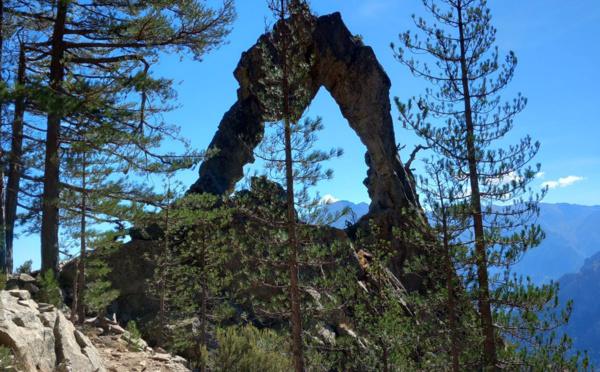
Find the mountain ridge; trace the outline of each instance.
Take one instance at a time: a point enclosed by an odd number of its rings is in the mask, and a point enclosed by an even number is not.
[[[559,302],[565,305],[569,300],[573,300],[573,310],[569,324],[563,329],[573,340],[574,350],[587,350],[592,363],[600,366],[600,300],[598,296],[600,289],[600,206],[589,206],[566,203],[540,203],[540,214],[538,222],[546,234],[546,239],[537,247],[527,252],[521,261],[515,265],[514,269],[517,274],[528,276],[537,284],[553,281],[559,284]],[[355,204],[351,202],[341,200],[326,205],[327,211],[339,211],[347,207],[355,213],[353,218],[341,218],[333,226],[343,228],[349,222],[362,216],[366,203]]]
[[[567,203],[540,203],[540,215],[537,220],[546,234],[546,239],[537,247],[526,253],[522,260],[515,265],[515,272],[530,277],[534,282],[539,284],[546,283],[552,280],[556,281],[564,275],[577,272],[583,267],[585,260],[600,251],[600,222],[600,206],[590,206]],[[344,228],[347,222],[353,223],[368,212],[368,203],[355,203],[345,200],[337,200],[326,204],[326,209],[328,213],[334,214],[346,208],[351,211],[350,215],[340,218],[331,225],[338,228]]]

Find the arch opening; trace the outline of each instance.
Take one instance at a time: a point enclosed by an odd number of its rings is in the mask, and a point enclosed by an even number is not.
[[[347,29],[338,12],[309,20],[306,27],[311,27],[312,38],[306,46],[307,56],[312,56],[307,62],[310,66],[310,77],[306,82],[306,87],[311,93],[311,102],[321,87],[326,89],[336,102],[343,116],[366,148],[365,160],[368,168],[367,177],[364,182],[371,200],[370,213],[376,213],[418,205],[418,201],[409,177],[398,156],[391,114],[391,105],[389,97],[390,80],[377,60],[372,49],[364,44]],[[225,194],[231,192],[239,180],[243,177],[245,165],[254,162],[253,149],[257,147],[264,135],[263,111],[257,93],[261,88],[261,68],[264,48],[260,47],[261,43],[269,43],[268,35],[262,35],[256,44],[243,54],[234,75],[239,82],[238,99],[224,116],[209,147],[218,152],[201,165],[199,180],[191,187],[190,192],[207,192],[215,194]]]

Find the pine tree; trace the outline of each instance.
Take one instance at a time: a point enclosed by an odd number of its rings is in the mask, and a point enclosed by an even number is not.
[[[468,271],[465,283],[467,289],[476,295],[482,340],[481,361],[483,369],[512,368],[516,365],[534,363],[536,352],[552,349],[559,360],[566,355],[563,340],[553,345],[552,328],[564,321],[564,314],[553,318],[543,314],[556,296],[555,285],[537,287],[511,274],[511,268],[527,250],[538,245],[543,236],[541,229],[532,221],[539,212],[538,204],[545,192],[532,190],[531,184],[540,168],[539,164],[531,165],[540,145],[527,136],[509,147],[503,142],[514,126],[514,119],[525,107],[526,99],[519,95],[513,101],[503,102],[499,94],[513,79],[517,62],[515,54],[511,51],[502,63],[495,43],[496,31],[491,22],[491,15],[485,0],[422,0],[431,17],[431,22],[415,17],[415,23],[420,33],[414,35],[409,32],[401,34],[401,47],[397,49],[396,58],[414,74],[432,83],[423,96],[404,104],[398,101],[402,122],[426,142],[427,146],[443,159],[444,171],[460,184],[459,189],[466,201],[467,209],[458,211],[469,217],[468,236],[463,238],[473,264]],[[414,59],[410,54],[427,54],[427,61]],[[500,268],[501,275],[490,272],[493,267]],[[506,350],[519,350],[516,355]]]
[[[86,237],[87,242],[86,246],[92,254],[87,255],[88,260],[85,263],[85,287],[82,288],[83,297],[80,296],[80,304],[82,305],[84,314],[88,311],[96,315],[101,327],[108,327],[105,323],[106,309],[113,301],[119,297],[119,291],[113,288],[111,281],[107,278],[112,270],[107,262],[107,258],[114,254],[114,251],[120,248],[121,242],[119,239],[121,232],[108,231],[92,233],[87,230]]]
[[[206,370],[206,355],[210,341],[215,339],[215,329],[221,327],[221,322],[231,316],[232,309],[225,298],[235,274],[228,269],[232,260],[229,227],[231,223],[231,210],[220,202],[218,197],[207,194],[198,195],[192,194],[180,197],[173,185],[169,185],[159,213],[146,222],[156,221],[163,232],[157,248],[158,252],[152,258],[156,264],[154,277],[151,286],[151,294],[157,299],[159,306],[155,324],[159,337],[159,342],[176,352],[184,352],[191,357],[194,365],[202,370]]]
[[[76,274],[73,286],[73,293],[72,316],[78,323],[82,324],[85,319],[85,309],[83,305],[85,282],[85,265],[87,253],[87,207],[88,197],[87,193],[88,169],[87,154],[85,149],[80,151],[81,155],[81,201],[79,205],[80,219],[80,231],[79,229],[80,250]]]
[[[26,58],[25,45],[20,42],[16,84],[14,90],[14,113],[11,128],[11,144],[10,151],[8,155],[8,167],[6,197],[5,201],[6,215],[6,239],[7,261],[7,271],[12,272],[13,265],[13,252],[19,192],[21,182],[23,155],[24,127],[24,120],[26,100]]]
[[[463,185],[447,172],[448,168],[443,159],[429,159],[425,161],[426,174],[419,179],[418,185],[423,201],[423,205],[428,212],[430,224],[438,239],[438,244],[429,248],[428,255],[438,258],[430,262],[428,268],[434,285],[431,291],[432,295],[439,296],[444,310],[438,326],[445,331],[444,338],[447,342],[440,342],[439,346],[446,352],[453,371],[457,371],[477,364],[477,359],[470,358],[479,347],[478,328],[471,327],[475,314],[470,307],[468,295],[460,275],[469,266],[467,257],[468,244],[461,243],[461,239],[467,234],[469,228],[468,201],[463,192]],[[435,316],[430,319],[439,320]]]
[[[195,0],[184,0],[166,3],[157,2],[123,3],[82,3],[70,0],[51,2],[40,0],[35,5],[23,4],[12,10],[12,14],[23,19],[38,21],[49,26],[52,34],[46,41],[30,42],[38,68],[48,71],[47,93],[41,102],[40,111],[48,117],[44,146],[46,151],[43,178],[38,179],[43,183],[41,234],[43,270],[56,269],[58,258],[58,232],[60,191],[63,186],[60,178],[62,146],[71,138],[69,131],[82,121],[80,116],[87,116],[87,123],[106,125],[106,139],[115,134],[121,142],[104,144],[104,150],[126,159],[128,154],[133,151],[162,162],[172,160],[173,156],[157,154],[152,148],[160,138],[173,134],[172,129],[154,120],[159,109],[151,105],[150,97],[154,92],[160,99],[169,98],[168,81],[150,78],[149,66],[161,51],[189,52],[195,58],[199,58],[206,52],[222,42],[233,16],[232,1],[226,0],[220,10],[214,10]],[[133,102],[139,102],[139,109],[132,109]],[[132,99],[133,94],[138,94],[139,99]]]
[[[283,351],[281,345],[286,341],[275,332],[271,330],[260,330],[250,325],[240,327],[231,327],[217,330],[217,339],[219,347],[211,357],[211,362],[214,371],[250,371],[259,370],[267,372],[278,372],[288,371],[292,368],[292,364],[288,357]]]
[[[5,274],[9,272],[7,262],[7,253],[5,228],[6,224],[5,215],[6,217],[4,198],[5,193],[4,176],[4,160],[5,156],[2,144],[2,138],[0,138],[0,269],[1,273]],[[4,49],[4,22],[4,2],[0,0],[0,88],[2,91],[0,94],[0,136],[2,132],[2,120],[4,108],[4,90],[5,88],[3,59]]]
[[[266,120],[277,121],[281,120],[284,146],[284,166],[279,168],[284,170],[286,191],[286,224],[289,253],[287,261],[289,273],[289,293],[291,314],[292,342],[294,365],[296,371],[305,371],[304,363],[302,333],[302,321],[300,293],[298,283],[298,251],[299,251],[296,219],[294,165],[292,135],[292,128],[302,114],[302,104],[307,101],[307,93],[302,90],[302,81],[307,78],[308,68],[305,63],[304,57],[299,51],[305,30],[302,26],[302,22],[309,17],[303,17],[309,8],[302,1],[272,0],[267,3],[277,21],[270,40],[276,55],[274,59],[262,66],[266,76],[265,81],[265,94],[261,98],[263,106],[267,108]],[[269,51],[265,50],[265,61],[269,61]]]

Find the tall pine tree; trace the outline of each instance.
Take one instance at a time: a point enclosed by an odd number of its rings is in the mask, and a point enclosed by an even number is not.
[[[568,343],[561,340],[554,344],[553,327],[564,322],[564,316],[555,317],[542,315],[557,294],[554,284],[537,287],[511,274],[511,267],[531,248],[537,246],[543,237],[542,229],[534,223],[545,190],[535,190],[530,186],[541,166],[532,164],[540,145],[527,135],[514,145],[507,145],[508,136],[513,128],[515,117],[525,108],[526,99],[519,95],[511,101],[504,102],[499,95],[513,79],[517,62],[516,55],[512,51],[501,61],[496,43],[496,30],[491,23],[492,16],[485,0],[422,0],[431,20],[414,16],[418,34],[407,32],[400,35],[401,45],[396,51],[396,58],[415,75],[429,81],[432,85],[422,97],[398,104],[402,122],[426,142],[427,146],[443,159],[444,171],[449,174],[466,202],[467,208],[459,211],[469,217],[468,235],[461,235],[462,244],[467,246],[473,264],[466,278],[467,289],[475,294],[482,338],[481,365],[487,371],[524,365],[536,370],[542,362],[535,355],[552,355],[553,362],[563,359]],[[414,55],[426,55],[419,60]]]
[[[56,270],[58,258],[59,199],[63,185],[61,179],[61,154],[64,145],[75,138],[68,132],[82,122],[105,125],[107,138],[114,134],[122,142],[102,143],[105,150],[126,161],[132,151],[162,162],[171,158],[157,153],[152,149],[162,137],[170,135],[171,130],[153,119],[160,110],[150,104],[150,97],[152,90],[162,99],[168,99],[168,81],[152,79],[150,75],[150,64],[157,59],[160,51],[188,52],[195,58],[200,59],[202,55],[222,42],[234,15],[232,1],[226,0],[220,9],[213,9],[196,0],[183,0],[170,2],[104,3],[92,3],[69,0],[50,1],[40,0],[35,4],[19,2],[11,11],[14,16],[31,23],[36,21],[47,26],[47,39],[28,43],[39,71],[45,71],[47,90],[39,111],[46,116],[47,125],[44,132],[45,161],[43,167],[43,176],[37,179],[43,183],[41,233],[43,270]],[[82,121],[80,117],[87,115],[89,120]],[[134,92],[139,98],[132,99]]]
[[[307,78],[307,67],[304,61],[304,56],[300,53],[303,34],[303,27],[304,13],[308,11],[307,5],[302,1],[276,0],[269,0],[268,4],[277,22],[271,35],[271,43],[275,51],[273,59],[268,58],[271,52],[265,49],[266,61],[272,61],[262,66],[266,76],[265,83],[265,94],[261,98],[263,106],[267,109],[266,121],[281,121],[282,126],[283,150],[284,155],[280,169],[284,170],[286,193],[286,226],[289,249],[287,262],[289,273],[289,291],[292,334],[292,347],[295,371],[304,371],[304,357],[302,335],[302,328],[301,301],[298,280],[298,256],[299,246],[297,230],[295,194],[294,165],[292,137],[292,128],[302,115],[302,104],[307,101],[306,92],[302,90],[303,80]]]

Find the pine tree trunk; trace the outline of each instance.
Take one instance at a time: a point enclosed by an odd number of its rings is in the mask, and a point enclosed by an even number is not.
[[[87,248],[86,243],[86,233],[87,235],[86,226],[87,228],[86,221],[87,197],[86,190],[87,186],[86,173],[87,169],[86,158],[86,154],[84,149],[82,156],[82,184],[81,207],[81,215],[80,248],[80,258],[78,262],[78,275],[77,284],[78,290],[77,294],[78,300],[77,315],[78,321],[81,325],[85,318],[85,307],[83,302],[85,287],[85,270],[86,252]]]
[[[298,279],[298,245],[296,233],[296,221],[294,187],[293,165],[291,137],[291,125],[290,98],[289,75],[287,63],[288,44],[289,38],[288,31],[283,27],[284,33],[282,39],[283,46],[282,59],[282,64],[283,76],[282,80],[284,132],[287,200],[287,225],[290,253],[288,262],[290,279],[291,320],[292,328],[292,347],[295,372],[304,372],[304,367],[300,299]],[[281,6],[280,21],[284,22],[286,5],[285,0],[281,0]]]
[[[5,211],[4,196],[5,192],[4,183],[4,160],[5,154],[0,145],[0,269],[4,274],[8,273],[7,261],[5,217]],[[0,0],[0,83],[4,83],[3,72],[3,52],[4,40],[3,36],[4,30],[4,1]],[[0,129],[2,126],[3,116],[2,114],[4,103],[0,97]],[[0,138],[1,143],[2,138]]]
[[[477,266],[478,288],[478,303],[484,339],[483,348],[485,370],[497,370],[497,356],[495,342],[495,333],[491,309],[490,300],[487,254],[484,232],[480,190],[479,188],[477,151],[475,145],[475,132],[472,114],[472,110],[468,76],[468,68],[466,60],[466,52],[461,0],[459,0],[457,8],[460,43],[460,60],[465,112],[467,152],[471,193],[471,214],[474,222],[475,250]]]
[[[78,281],[79,277],[78,276],[79,264],[78,262],[76,270],[76,274],[73,280],[73,298],[71,306],[71,312],[70,319],[73,324],[77,323],[78,321],[77,316],[78,318],[78,312],[77,310],[79,306],[79,285]]]
[[[291,130],[289,121],[287,119],[285,124],[286,172],[287,196],[287,207],[288,211],[287,222],[290,252],[289,261],[290,283],[291,315],[294,363],[296,372],[304,371],[302,339],[302,329],[299,288],[298,279],[298,246],[296,232],[296,227],[294,201],[293,174],[291,156]]]
[[[47,125],[46,148],[44,174],[44,183],[42,207],[41,242],[42,272],[49,270],[58,272],[59,250],[58,241],[59,219],[59,211],[58,204],[60,195],[59,174],[59,156],[61,116],[62,107],[51,107],[48,114]],[[57,0],[57,9],[52,38],[52,45],[50,69],[50,86],[56,99],[52,101],[57,103],[61,101],[63,91],[62,86],[64,75],[63,60],[64,56],[64,39],[67,11],[69,0]]]
[[[23,144],[23,130],[25,107],[25,94],[19,94],[16,98],[14,106],[14,114],[12,126],[11,151],[9,155],[9,160],[6,195],[6,261],[7,269],[10,274],[13,270],[13,254],[14,232],[15,227],[22,166]],[[25,47],[22,43],[20,47],[18,71],[17,76],[17,84],[23,89],[26,83],[26,60]]]
[[[460,372],[459,351],[459,342],[457,334],[457,319],[455,299],[455,286],[454,288],[455,275],[454,266],[452,262],[452,256],[450,251],[449,236],[447,212],[442,200],[441,209],[442,207],[442,219],[443,239],[444,253],[447,288],[447,307],[449,323],[451,343],[452,372]]]
[[[170,236],[170,211],[171,201],[170,196],[171,192],[170,185],[170,179],[167,189],[167,195],[168,199],[165,208],[165,214],[164,223],[165,227],[164,244],[164,251],[161,257],[159,265],[160,274],[159,291],[159,312],[158,316],[160,329],[159,332],[159,342],[165,342],[165,336],[166,320],[167,284],[166,286],[167,274],[168,258],[170,254],[170,247],[169,242]]]
[[[389,350],[388,345],[385,345],[384,343],[383,348],[382,362],[383,364],[383,372],[389,372],[389,358],[388,353],[389,355]]]
[[[203,236],[203,240],[201,248],[201,259],[202,281],[201,286],[202,290],[201,301],[201,306],[200,310],[201,316],[201,325],[200,329],[201,335],[200,341],[203,348],[207,345],[207,299],[208,295],[206,267],[207,264],[206,259],[206,243]],[[206,372],[206,365],[203,359],[200,368],[201,372]]]

